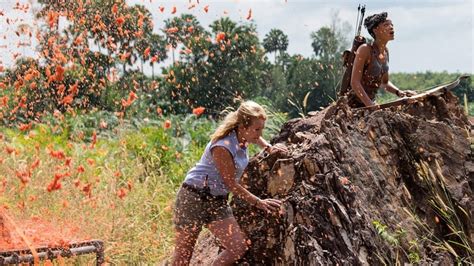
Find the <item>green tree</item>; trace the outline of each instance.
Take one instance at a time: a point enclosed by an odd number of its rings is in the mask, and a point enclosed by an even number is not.
[[[342,59],[342,53],[349,45],[348,35],[351,30],[349,24],[340,20],[337,13],[332,14],[332,21],[330,26],[325,26],[316,31],[311,33],[312,45],[316,60],[320,63],[316,73],[321,78],[318,82],[320,90],[324,90],[319,95],[325,97],[329,97],[329,99],[318,101],[321,103],[329,103],[337,97],[337,89],[343,74]]]
[[[272,65],[267,61],[265,65],[263,74],[261,78],[261,82],[263,89],[261,96],[272,100],[273,106],[281,110],[287,110],[286,106],[288,105],[288,87],[286,73],[286,69],[281,67]],[[287,59],[284,60],[287,61]]]
[[[138,59],[140,59],[143,66],[144,56],[144,50],[148,48],[150,44],[147,37],[151,35],[153,30],[152,17],[150,12],[143,6],[139,5],[134,5],[136,6],[129,7],[124,10],[124,16],[128,17],[123,24],[118,32],[124,34],[119,34],[121,38],[119,39],[122,44],[122,53],[126,53],[130,54],[124,61],[124,72],[126,72],[125,65],[133,66]]]
[[[61,102],[67,89],[75,83],[78,89],[73,101],[83,107],[96,106],[109,109],[109,88],[107,75],[115,64],[122,64],[124,75],[127,71],[127,66],[133,66],[137,59],[145,60],[150,58],[144,55],[144,51],[150,46],[149,41],[153,28],[151,13],[143,6],[139,5],[129,6],[122,0],[92,0],[87,2],[70,0],[62,1],[49,1],[41,0],[42,7],[37,17],[47,21],[43,27],[40,36],[40,49],[43,53],[43,61],[45,65],[40,72],[46,81],[44,86],[40,87],[52,101],[46,100],[42,102]],[[58,31],[58,18],[60,14],[66,14],[67,26],[62,32]],[[59,79],[53,78],[57,73],[57,69],[64,71],[63,78]],[[94,45],[89,48],[89,42],[92,38]],[[63,110],[58,105],[57,109]]]
[[[338,56],[339,47],[339,43],[336,37],[335,33],[331,28],[327,27],[321,27],[317,32],[312,32],[310,36],[312,40],[312,44],[313,50],[317,58],[323,61],[327,62],[334,61],[334,57]]]
[[[306,112],[314,110],[319,110],[320,107],[327,105],[327,99],[329,99],[321,88],[319,83],[321,79],[318,74],[318,68],[320,68],[320,63],[316,60],[312,58],[305,58],[300,55],[295,55],[290,58],[290,63],[287,72],[287,86],[288,93],[286,105],[284,107],[284,111],[289,112],[291,118],[298,116],[301,111]],[[305,103],[305,97],[309,93],[308,99]]]
[[[174,17],[170,19],[165,20],[165,26],[162,30],[166,37],[166,42],[171,46],[172,50],[172,55],[173,65],[175,62],[175,51],[180,43],[184,43],[189,40],[193,38],[198,34],[203,31],[202,27],[196,18],[196,17],[190,14],[183,14],[179,17]]]
[[[175,103],[174,111],[183,111],[195,106],[202,106],[207,108],[208,112],[217,114],[224,108],[233,104],[238,97],[255,97],[261,93],[260,78],[263,72],[262,65],[264,53],[260,47],[254,24],[239,24],[227,18],[221,18],[210,25],[211,30],[209,33],[203,30],[197,34],[192,42],[184,42],[184,49],[190,49],[183,56],[184,60],[176,63],[164,71],[164,77],[161,86],[168,96],[171,102]]]
[[[288,44],[289,44],[287,35],[283,33],[284,32],[278,29],[271,29],[269,33],[268,32],[263,40],[263,46],[266,52],[272,53],[273,51],[274,55],[274,61],[276,65],[276,52],[280,52],[280,55],[287,50]]]
[[[162,36],[158,34],[151,34],[148,39],[149,39],[150,47],[150,65],[152,68],[152,79],[154,79],[155,75],[154,69],[154,65],[167,59],[166,46],[166,42],[163,36]]]
[[[208,73],[213,73],[213,81],[215,88],[221,87],[229,91],[234,92],[234,96],[241,97],[255,97],[261,93],[261,88],[259,85],[260,76],[262,75],[263,65],[262,66],[264,52],[261,48],[256,32],[255,24],[238,24],[232,21],[228,18],[221,18],[210,25],[212,33],[216,42],[212,44],[209,50],[209,54],[212,55],[208,60],[210,68]]]

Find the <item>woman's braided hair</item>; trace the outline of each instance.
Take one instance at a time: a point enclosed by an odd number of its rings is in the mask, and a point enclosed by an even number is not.
[[[375,39],[375,35],[373,31],[373,29],[386,20],[387,16],[387,12],[383,12],[381,13],[372,15],[368,17],[364,20],[364,25],[367,29],[370,35]]]

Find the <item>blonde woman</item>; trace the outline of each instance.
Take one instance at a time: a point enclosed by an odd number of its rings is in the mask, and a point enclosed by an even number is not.
[[[252,101],[246,101],[241,104],[237,111],[228,114],[224,120],[213,134],[200,160],[188,173],[177,195],[174,214],[175,236],[175,250],[173,258],[173,265],[188,265],[191,258],[196,240],[203,226],[207,226],[211,233],[218,238],[225,249],[214,262],[214,265],[231,265],[245,254],[248,247],[246,237],[237,223],[227,202],[228,192],[232,192],[234,197],[239,197],[250,204],[268,212],[274,212],[279,210],[281,202],[275,199],[261,199],[251,193],[238,183],[248,163],[247,144],[256,144],[270,152],[275,148],[262,138],[262,132],[265,125],[266,115],[263,107]]]

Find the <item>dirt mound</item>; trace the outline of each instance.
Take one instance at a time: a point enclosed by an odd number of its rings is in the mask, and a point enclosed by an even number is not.
[[[247,172],[242,181],[249,190],[262,198],[273,197],[280,199],[285,203],[281,215],[266,214],[237,199],[232,202],[234,215],[253,244],[240,265],[319,265],[336,264],[349,265],[406,262],[453,264],[457,261],[472,262],[472,252],[474,233],[473,214],[474,168],[470,160],[469,123],[455,97],[449,92],[439,97],[431,97],[410,106],[372,111],[355,111],[347,108],[342,100],[320,112],[313,113],[307,118],[290,120],[283,126],[279,135],[271,143],[283,143],[291,150],[289,154],[260,154],[251,159]],[[217,253],[217,242],[208,234],[201,238],[195,251],[193,264],[200,264],[213,258]]]

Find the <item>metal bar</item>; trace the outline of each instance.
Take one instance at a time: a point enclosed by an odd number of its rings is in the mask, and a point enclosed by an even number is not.
[[[37,249],[38,259],[43,260],[47,259],[51,260],[56,258],[59,256],[64,257],[68,257],[81,255],[93,253],[96,253],[96,264],[101,265],[104,261],[104,251],[103,242],[99,240],[90,241],[77,243],[72,244],[65,248],[48,248],[42,247]],[[12,264],[27,263],[33,263],[35,258],[34,257],[29,249],[25,249],[23,250],[0,251],[0,265]]]

